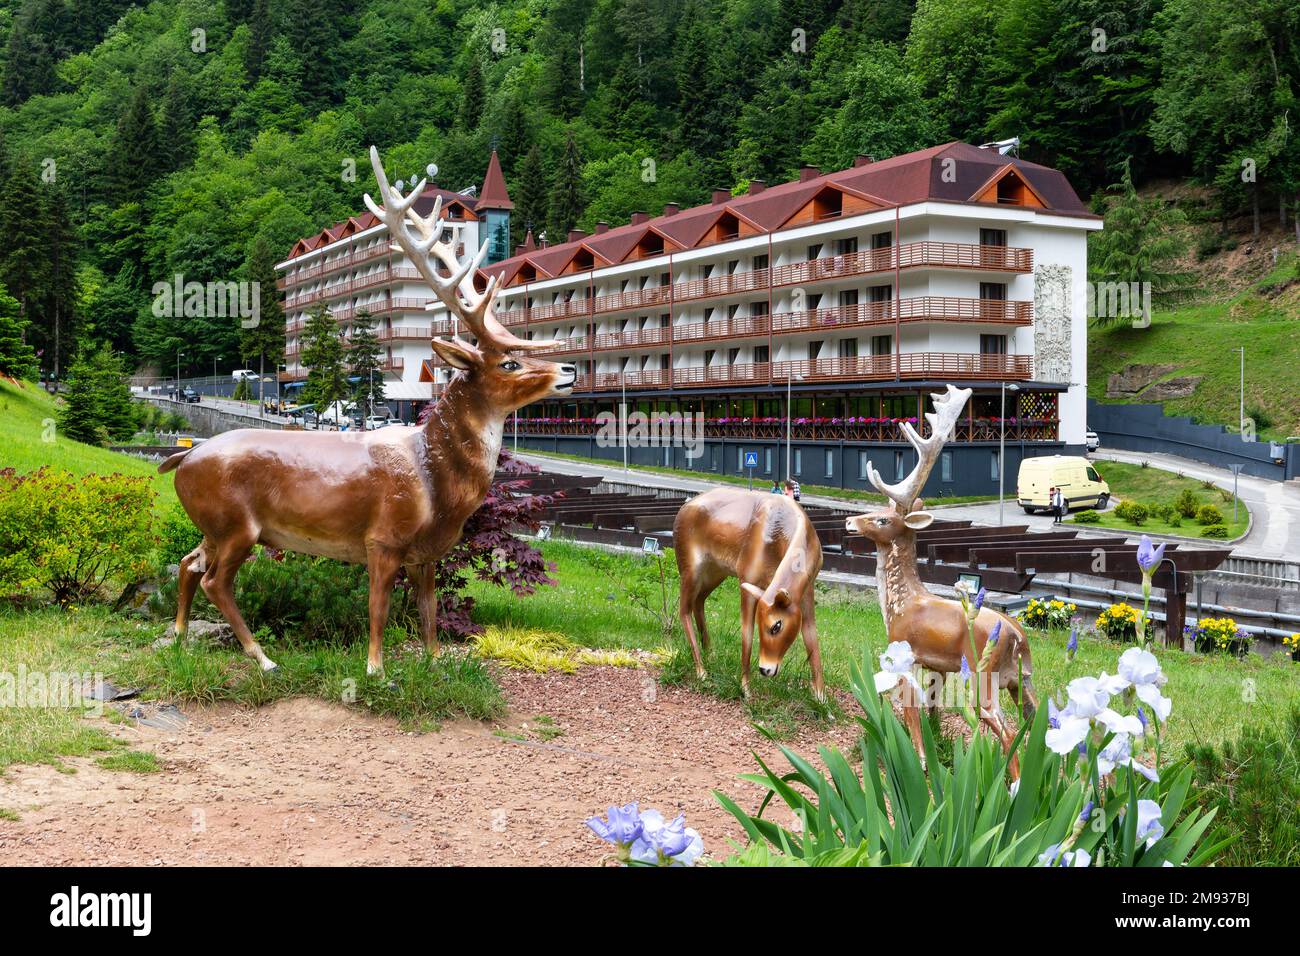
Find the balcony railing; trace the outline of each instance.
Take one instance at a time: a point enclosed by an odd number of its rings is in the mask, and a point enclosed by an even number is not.
[[[360,311],[367,311],[371,317],[380,317],[384,315],[403,312],[424,312],[426,304],[431,300],[402,297],[340,309],[329,310],[336,322],[348,322]],[[287,322],[286,333],[295,333],[305,328],[306,319]]]
[[[896,443],[904,441],[899,419],[879,418],[849,418],[813,419],[797,418],[789,424],[790,438],[797,441],[838,441]],[[704,419],[704,438],[784,440],[788,431],[784,417],[753,418]],[[519,434],[541,436],[589,437],[597,434],[602,424],[594,418],[540,419],[520,418]],[[1057,419],[1021,419],[1005,424],[1005,439],[1012,442],[1029,441],[1057,441],[1059,432]],[[963,419],[957,423],[952,441],[960,443],[997,442],[1001,433],[997,419]]]
[[[322,276],[345,270],[379,259],[395,255],[389,243],[381,241],[376,247],[365,250],[359,250],[348,254],[278,278],[276,284],[278,290],[283,290],[313,281]],[[456,245],[456,257],[464,256],[464,243]]]
[[[285,308],[299,308],[311,303],[326,301],[330,299],[352,294],[365,289],[405,281],[422,281],[422,277],[418,270],[411,268],[390,268],[342,282],[333,284],[322,289],[303,292],[286,298]]]

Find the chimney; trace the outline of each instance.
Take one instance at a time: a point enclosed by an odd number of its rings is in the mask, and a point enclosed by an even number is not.
[[[720,204],[728,202],[732,198],[730,190],[725,188],[715,188],[712,192],[712,204]]]
[[[650,217],[645,211],[635,211],[631,213],[630,223],[633,225],[639,225],[648,222]]]
[[[588,235],[583,230],[577,229],[572,229],[568,231],[567,240],[570,242],[580,240],[586,237]]]
[[[610,227],[609,223],[606,221],[598,221],[595,225],[594,234],[599,235],[608,231]]]
[[[522,255],[526,251],[526,247],[522,244],[518,244],[515,248],[513,255],[516,256]]]
[[[679,203],[675,202],[669,202],[664,205],[663,210],[663,217],[669,217],[675,215],[680,209]]]
[[[799,179],[800,182],[807,182],[820,176],[821,174],[819,167],[812,165],[803,165],[800,170]]]
[[[875,162],[874,157],[866,154],[858,154],[855,158],[853,164],[855,168],[867,166]]]
[[[748,190],[748,195],[756,195],[763,192],[767,187],[766,181],[761,179],[750,179]]]

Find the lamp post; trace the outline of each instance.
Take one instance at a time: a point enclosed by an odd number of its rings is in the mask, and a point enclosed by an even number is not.
[[[217,364],[222,357],[219,355],[213,357],[213,382],[212,380],[213,396],[215,401],[218,397]]]
[[[792,397],[792,380],[803,380],[803,375],[793,375],[793,362],[787,368],[787,391],[786,414],[786,467],[785,472],[787,480],[791,480],[792,475],[791,466],[791,447]]]
[[[1245,348],[1242,346],[1231,350],[1240,353],[1240,375],[1239,398],[1239,432],[1244,442],[1245,438],[1244,390],[1244,360]]]
[[[1007,384],[1004,380],[1000,385],[1001,400],[999,455],[998,461],[999,505],[999,526],[1004,525],[1005,437],[1005,428],[1006,408],[1005,403],[1006,393],[1009,389],[1014,393],[1019,391],[1019,386],[1015,383]]]
[[[1238,516],[1238,478],[1241,471],[1244,467],[1244,463],[1234,463],[1230,465],[1234,476],[1233,495],[1233,522],[1236,523]]]
[[[180,360],[184,353],[180,350],[177,350],[176,357],[176,379],[175,400],[179,402],[181,400],[180,389]]]
[[[628,470],[628,442],[627,419],[626,390],[626,377],[624,374],[621,378],[621,398],[620,411],[623,451],[623,468],[626,473]]]

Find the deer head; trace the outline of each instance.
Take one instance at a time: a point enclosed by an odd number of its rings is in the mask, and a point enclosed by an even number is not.
[[[905,532],[921,530],[933,522],[934,516],[924,510],[924,502],[918,497],[945,443],[951,434],[966,402],[972,393],[970,389],[961,389],[949,384],[945,395],[931,393],[931,400],[934,411],[925,413],[930,425],[930,436],[923,440],[909,421],[901,423],[902,432],[918,453],[918,462],[905,479],[893,485],[885,483],[872,464],[868,462],[868,477],[872,485],[891,501],[889,507],[846,519],[846,530],[863,535],[879,546],[888,546]]]
[[[576,380],[576,366],[535,359],[522,353],[552,348],[560,344],[553,341],[532,341],[517,338],[496,319],[493,308],[498,288],[496,275],[489,278],[482,293],[475,286],[474,277],[489,248],[486,240],[475,256],[463,263],[457,259],[451,239],[443,239],[447,226],[441,217],[442,201],[439,195],[429,216],[420,216],[413,208],[425,185],[423,178],[406,196],[389,184],[376,148],[371,146],[370,157],[383,205],[377,204],[368,193],[363,197],[368,210],[388,227],[395,251],[404,252],[451,314],[458,318],[476,341],[472,344],[455,336],[447,340],[433,339],[430,348],[486,397],[493,414],[504,415],[543,397],[571,394]],[[439,272],[439,265],[447,271],[445,276]]]
[[[754,625],[759,645],[758,665],[760,674],[765,677],[775,676],[785,655],[800,632],[803,622],[801,609],[787,588],[773,585],[765,592],[753,584],[746,582],[741,585],[755,600]]]

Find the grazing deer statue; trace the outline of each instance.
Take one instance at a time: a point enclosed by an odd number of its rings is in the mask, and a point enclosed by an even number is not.
[[[723,487],[698,495],[682,506],[673,523],[673,546],[680,576],[679,615],[691,647],[698,676],[705,677],[699,644],[707,651],[709,639],[703,611],[706,598],[728,577],[738,577],[741,586],[742,690],[749,697],[749,674],[753,634],[756,626],[759,636],[759,673],[767,677],[774,676],[797,633],[802,633],[812,671],[814,693],[819,700],[826,699],[814,611],[814,582],[823,564],[819,537],[801,506],[788,497]]]
[[[494,318],[495,276],[479,294],[472,276],[487,250],[486,242],[474,260],[459,264],[450,241],[444,241],[440,200],[426,219],[412,209],[425,184],[423,180],[405,197],[389,185],[375,148],[371,159],[384,207],[365,196],[366,205],[388,228],[395,250],[406,254],[440,299],[477,339],[477,346],[456,338],[431,341],[432,350],[457,371],[424,425],[353,433],[234,430],[165,460],[158,471],[176,471],[175,488],[181,503],[204,537],[200,545],[180,562],[176,634],[182,638],[198,584],[231,625],[245,652],[267,672],[277,667],[261,650],[236,607],[233,587],[237,571],[255,544],[366,564],[369,576],[370,638],[366,672],[383,674],[382,636],[396,575],[404,565],[416,586],[422,637],[428,653],[437,654],[435,565],[461,537],[464,522],[481,504],[493,479],[506,416],[523,405],[548,396],[570,394],[576,378],[575,368],[521,355],[556,343],[518,340]],[[440,275],[434,259],[448,272]]]
[[[893,502],[891,507],[846,519],[846,530],[865,536],[876,545],[878,593],[889,642],[909,642],[918,663],[934,672],[959,673],[964,655],[976,679],[997,673],[997,685],[985,678],[980,687],[994,687],[981,695],[979,718],[1009,750],[1013,736],[1002,715],[995,687],[1005,686],[1029,716],[1037,706],[1031,679],[1032,667],[1029,647],[1023,632],[1012,619],[984,606],[973,623],[975,648],[972,653],[967,617],[962,603],[932,595],[920,581],[917,569],[916,532],[931,524],[935,516],[923,510],[924,502],[918,497],[971,392],[949,385],[946,395],[931,394],[934,411],[926,414],[932,430],[929,438],[923,440],[909,422],[900,426],[919,457],[909,477],[894,485],[886,484],[870,463],[867,474],[873,486]],[[917,752],[923,754],[918,706],[904,704],[904,716]],[[988,637],[1000,620],[1000,637],[988,655],[984,654]],[[1018,776],[1018,767],[1013,757],[1012,774]]]

